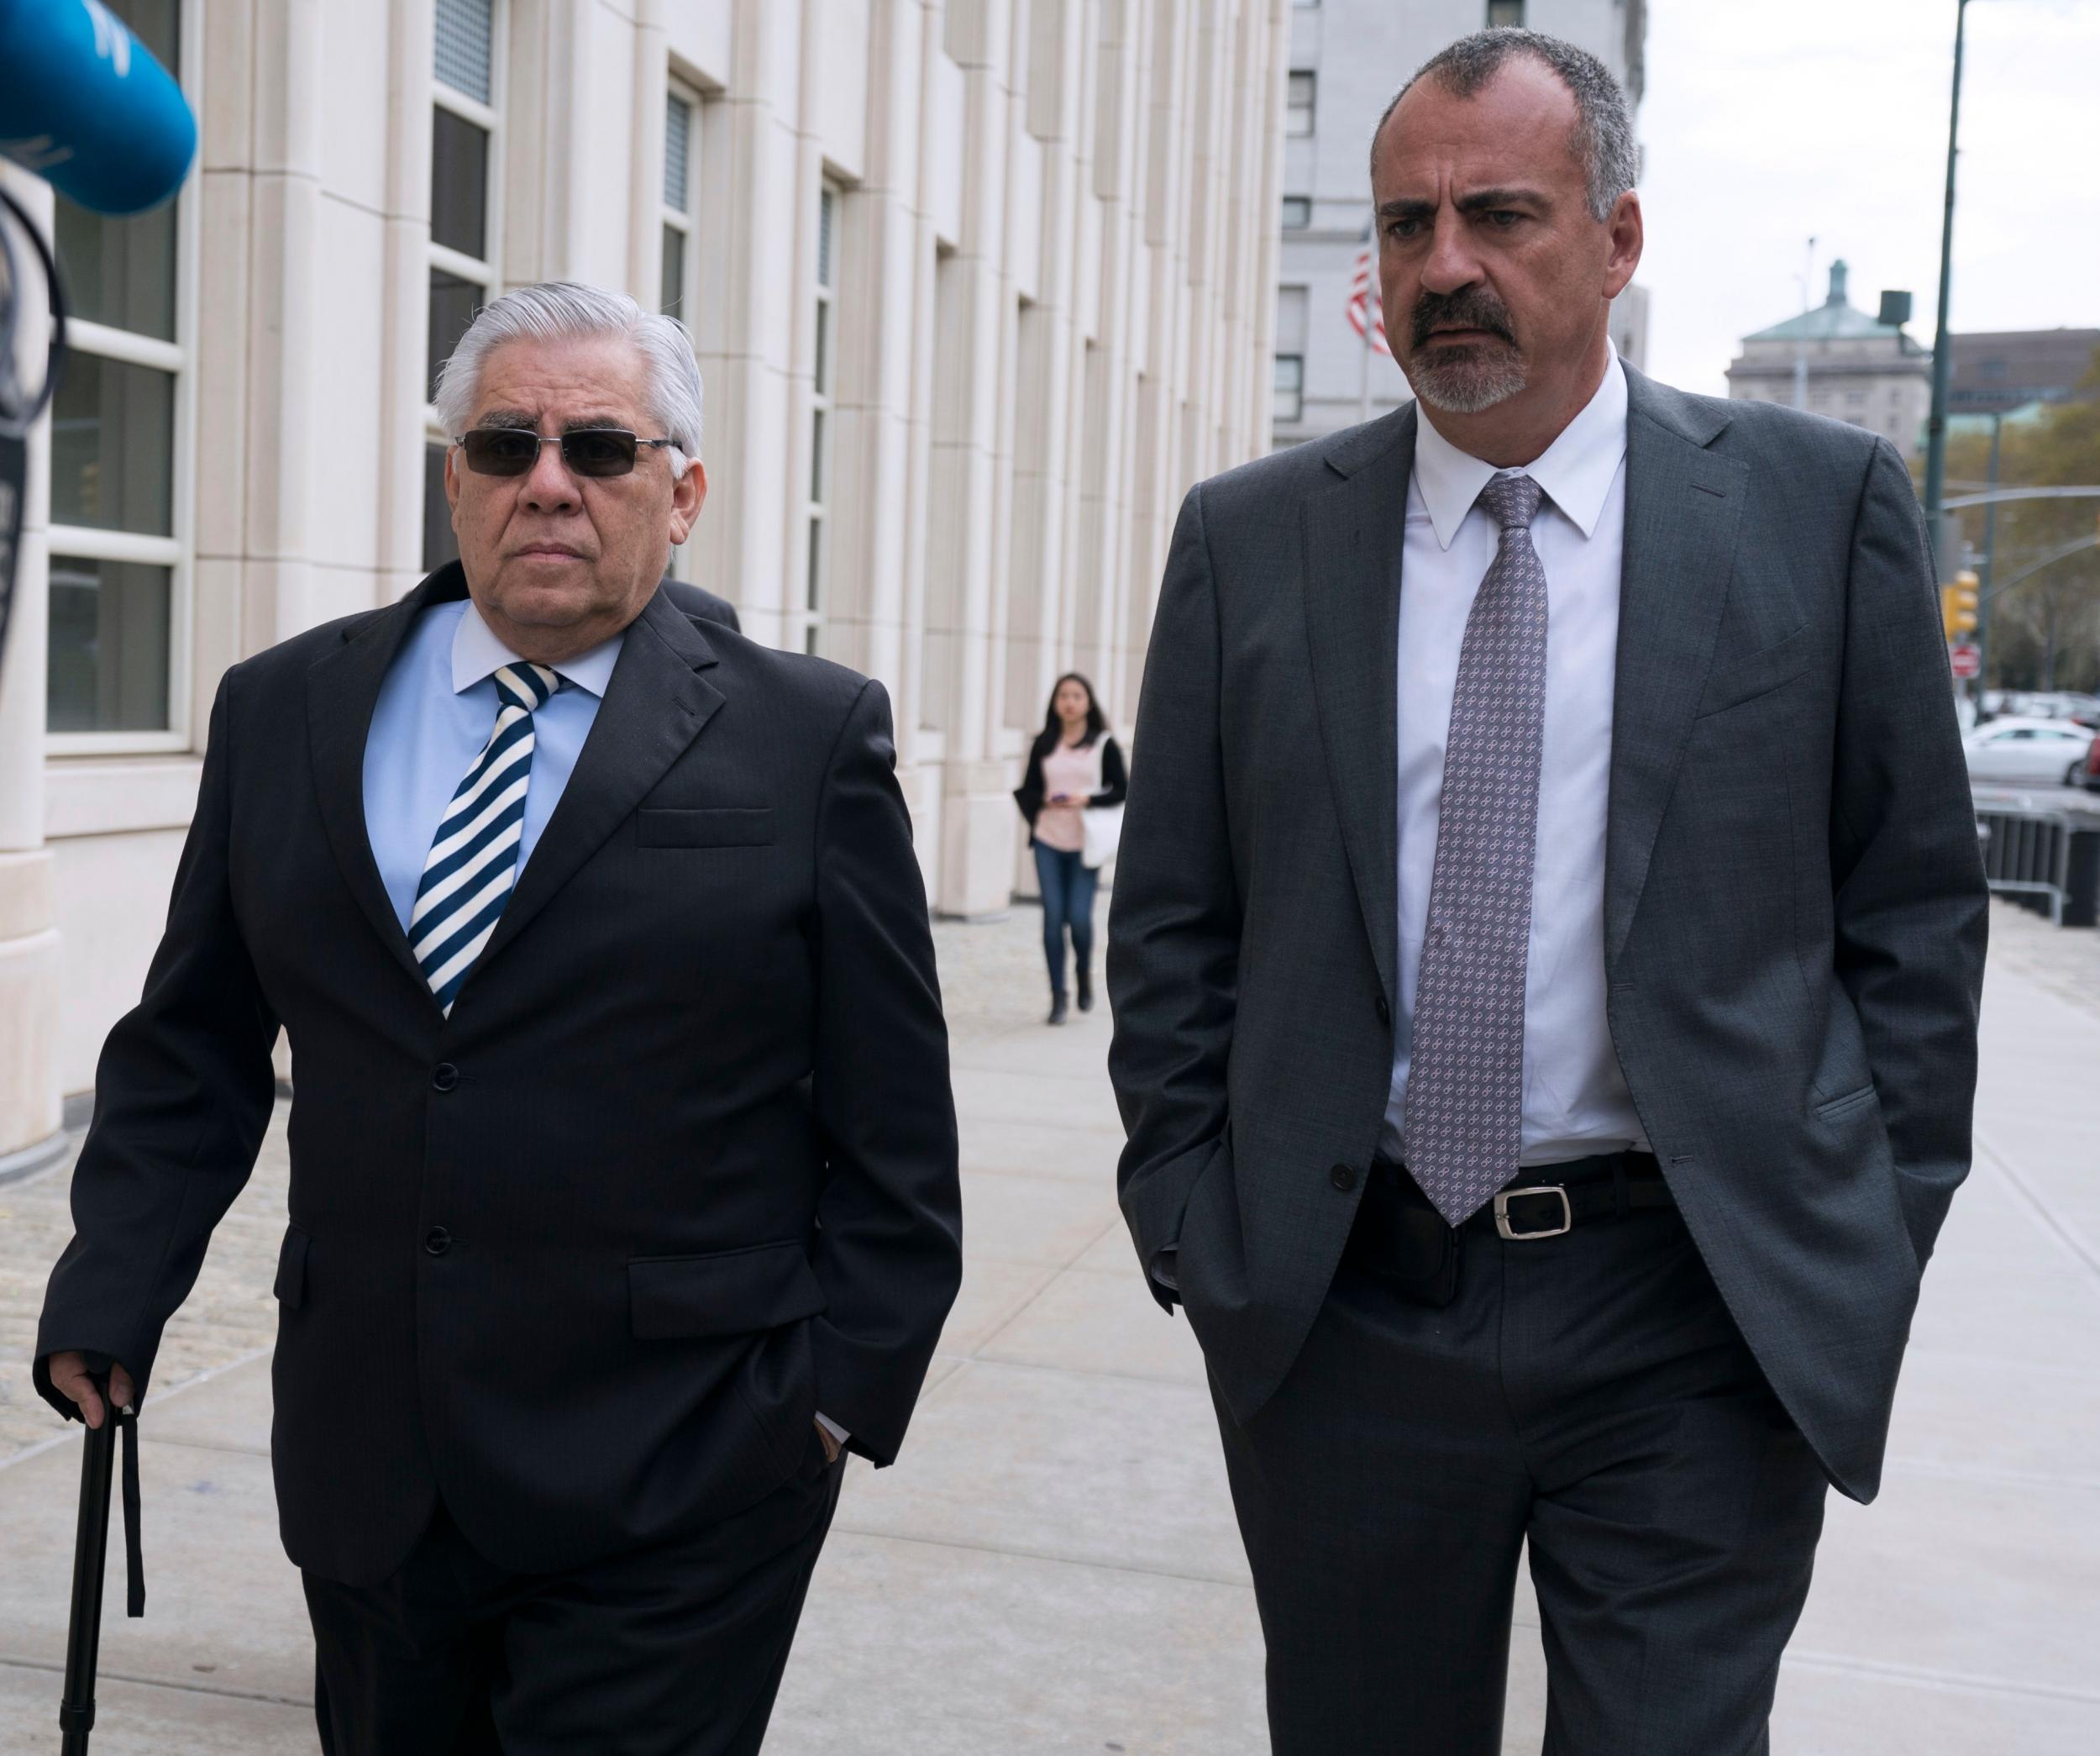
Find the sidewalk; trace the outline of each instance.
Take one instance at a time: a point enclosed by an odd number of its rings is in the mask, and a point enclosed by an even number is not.
[[[1184,1322],[1160,1317],[1142,1289],[1112,1200],[1120,1131],[1101,1065],[1109,1030],[1100,1011],[1058,1033],[1040,1025],[1036,915],[1024,909],[1000,925],[939,929],[964,1143],[967,1279],[902,1462],[879,1475],[854,1464],[783,1690],[769,1756],[1006,1756],[1096,1752],[1252,1756],[1262,1751],[1261,1644],[1200,1364]],[[1978,1159],[1926,1280],[1880,1502],[1866,1510],[1833,1497],[1815,1590],[1782,1676],[1774,1747],[1788,1756],[2080,1756],[2100,1748],[2100,1684],[2090,1662],[2100,1550],[2100,935],[2061,932],[2000,906],[1988,993]],[[266,1162],[216,1245],[198,1296],[171,1328],[167,1356],[190,1381],[157,1393],[144,1427],[149,1617],[106,1621],[97,1756],[312,1752],[310,1646],[297,1580],[278,1548],[268,1472],[270,1271],[282,1217],[282,1137],[274,1133]],[[78,1450],[29,1397],[22,1367],[42,1274],[65,1234],[62,1173],[0,1190],[0,1753],[54,1751]],[[1506,1750],[1538,1750],[1544,1687],[1533,1610],[1521,1598]],[[111,1603],[122,1610],[120,1548]]]

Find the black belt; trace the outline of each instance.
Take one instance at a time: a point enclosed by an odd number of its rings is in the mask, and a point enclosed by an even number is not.
[[[1460,1262],[1458,1238],[1464,1229],[1484,1231],[1514,1243],[1562,1237],[1578,1225],[1676,1205],[1652,1154],[1626,1152],[1527,1168],[1460,1228],[1449,1227],[1404,1166],[1384,1159],[1373,1164],[1347,1245],[1347,1258],[1362,1270],[1398,1284],[1408,1296],[1433,1306],[1446,1305],[1455,1295]]]
[[[1607,1218],[1620,1218],[1633,1211],[1674,1207],[1674,1199],[1652,1154],[1628,1152],[1523,1170],[1516,1180],[1497,1194],[1473,1220],[1489,1225],[1505,1241],[1525,1241],[1564,1235],[1578,1224]]]

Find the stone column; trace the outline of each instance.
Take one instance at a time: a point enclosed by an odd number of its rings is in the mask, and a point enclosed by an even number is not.
[[[0,658],[0,1181],[39,1167],[64,1151],[56,1047],[60,1035],[60,939],[55,921],[51,857],[45,845],[45,746],[48,598],[49,417],[31,430],[21,541],[17,553],[13,611],[6,651]],[[49,237],[54,204],[48,184],[2,165],[0,180]]]

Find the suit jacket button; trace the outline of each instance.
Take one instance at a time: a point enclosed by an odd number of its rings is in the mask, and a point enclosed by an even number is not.
[[[438,1092],[450,1092],[459,1084],[460,1075],[457,1067],[449,1063],[439,1065],[433,1071],[431,1083]]]
[[[1331,1182],[1337,1191],[1347,1192],[1356,1186],[1357,1172],[1352,1165],[1338,1163],[1331,1168],[1330,1174]]]
[[[425,1245],[427,1252],[433,1256],[441,1256],[449,1251],[452,1240],[449,1233],[444,1227],[434,1227],[426,1234]]]

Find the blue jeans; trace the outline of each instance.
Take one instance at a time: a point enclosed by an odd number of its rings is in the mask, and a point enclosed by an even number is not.
[[[1038,843],[1033,848],[1043,907],[1045,951],[1053,993],[1064,994],[1064,934],[1068,927],[1075,965],[1082,978],[1089,973],[1093,944],[1093,911],[1099,880],[1099,871],[1084,865],[1082,853],[1048,848]]]

